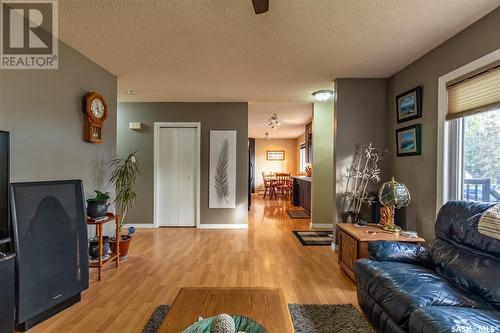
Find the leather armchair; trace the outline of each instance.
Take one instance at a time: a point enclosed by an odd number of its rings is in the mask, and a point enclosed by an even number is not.
[[[358,301],[367,318],[382,332],[409,332],[428,333],[451,332],[500,332],[500,241],[480,234],[477,229],[477,224],[483,212],[490,208],[494,204],[462,201],[453,201],[443,205],[436,222],[436,238],[428,248],[413,244],[379,241],[370,243],[368,247],[370,259],[359,259],[354,266],[357,282]]]

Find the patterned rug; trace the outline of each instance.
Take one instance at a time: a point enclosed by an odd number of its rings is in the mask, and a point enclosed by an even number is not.
[[[302,245],[307,246],[330,246],[333,240],[333,235],[332,231],[293,231],[296,237],[298,238]]]
[[[339,333],[376,333],[370,325],[359,313],[353,305],[349,304],[328,304],[324,305],[314,304],[289,304],[289,308],[295,331],[295,333],[330,333],[334,332]],[[160,305],[155,311],[141,333],[156,333],[171,307],[168,305]]]
[[[306,212],[308,211],[303,210],[287,210],[287,212],[290,218],[293,219],[308,219],[310,218],[310,214]]]

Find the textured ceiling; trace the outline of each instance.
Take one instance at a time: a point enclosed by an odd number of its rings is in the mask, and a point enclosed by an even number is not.
[[[264,138],[267,131],[269,134],[270,138],[296,138],[304,133],[304,125],[312,119],[312,103],[249,103],[249,131],[248,136],[254,138]],[[268,128],[268,120],[274,113],[277,113],[281,125],[275,129]]]
[[[260,102],[311,102],[313,90],[328,88],[335,77],[386,77],[393,74],[500,5],[500,0],[378,0],[271,0],[269,13],[256,16],[249,0],[59,0],[60,38],[97,63],[118,76],[119,101],[237,101]],[[124,94],[129,89],[138,90],[137,95],[131,96]]]

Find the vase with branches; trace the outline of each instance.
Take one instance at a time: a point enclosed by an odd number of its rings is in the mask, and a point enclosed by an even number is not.
[[[136,180],[140,173],[139,163],[136,156],[138,151],[132,149],[125,158],[116,158],[110,161],[108,165],[110,172],[109,184],[112,185],[115,190],[115,198],[113,202],[118,210],[121,212],[121,219],[120,228],[123,227],[129,209],[135,206],[137,197],[135,186]],[[136,230],[132,227],[130,227],[127,234],[121,235],[120,244],[120,257],[124,259],[127,255],[129,243],[131,239],[131,234]]]
[[[381,171],[378,164],[382,161],[385,150],[380,148],[375,147],[371,142],[367,145],[363,145],[359,146],[354,156],[351,166],[347,170],[346,176],[347,180],[342,206],[343,213],[343,217],[351,216],[352,222],[357,222],[363,205],[370,205],[375,198],[367,191],[369,183],[377,183],[381,181],[380,177]]]

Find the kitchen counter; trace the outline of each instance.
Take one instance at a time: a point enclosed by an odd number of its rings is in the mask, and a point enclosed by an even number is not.
[[[302,180],[310,182],[312,181],[312,177],[302,176],[292,176],[292,178],[300,180]]]
[[[296,176],[292,177],[293,181],[292,186],[292,192],[291,201],[294,206],[302,206],[302,208],[310,214],[311,212],[311,193],[312,177]]]

